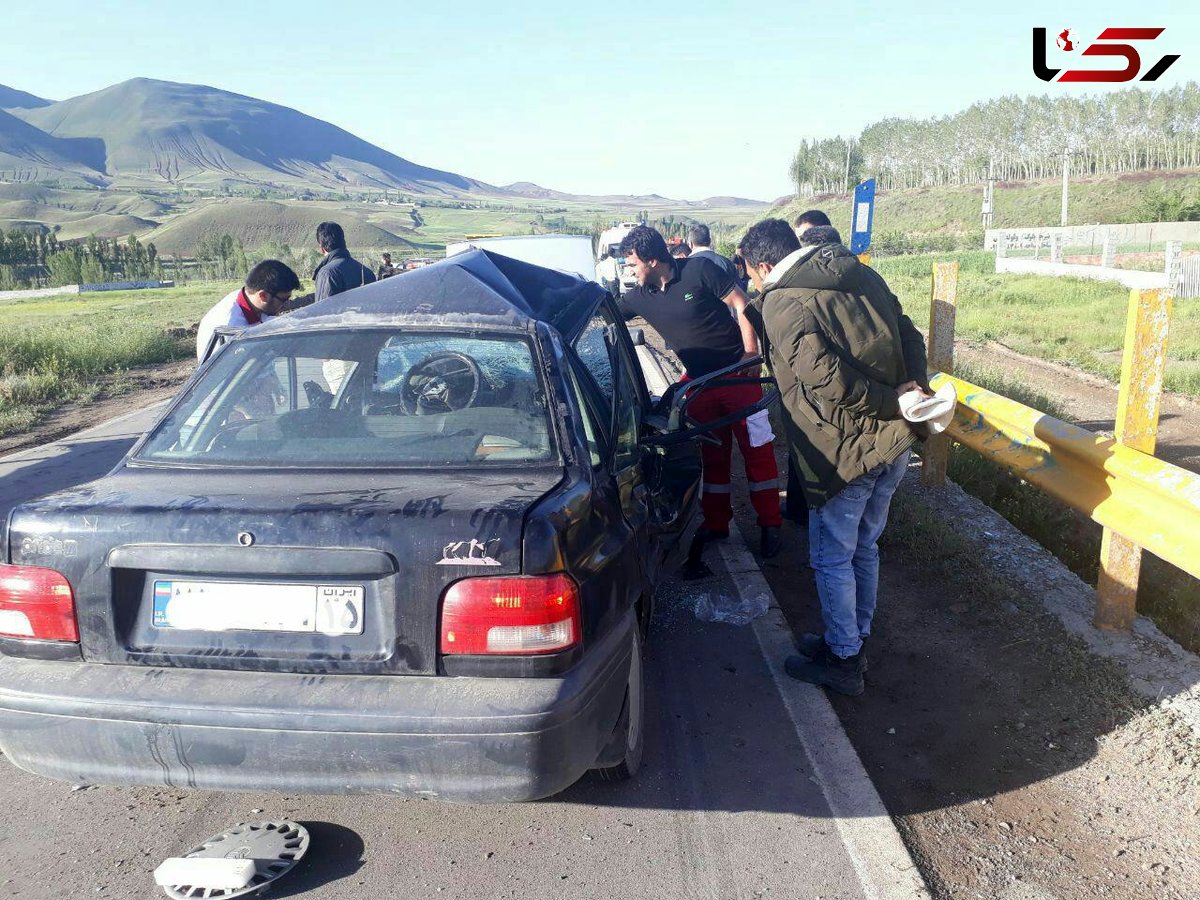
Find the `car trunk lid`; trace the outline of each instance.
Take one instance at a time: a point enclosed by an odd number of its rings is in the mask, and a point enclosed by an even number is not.
[[[529,506],[562,480],[559,467],[471,471],[350,472],[157,470],[140,467],[20,507],[14,514],[9,535],[10,558],[17,563],[52,567],[66,575],[74,588],[83,657],[90,661],[141,665],[323,673],[430,674],[436,671],[438,603],[445,586],[468,575],[519,574],[522,521]]]

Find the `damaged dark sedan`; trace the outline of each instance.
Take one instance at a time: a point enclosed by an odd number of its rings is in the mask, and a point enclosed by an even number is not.
[[[210,356],[179,397],[115,470],[100,480],[20,506],[9,516],[0,568],[0,749],[11,762],[35,773],[89,783],[143,783],[210,789],[396,793],[470,801],[534,799],[561,791],[590,769],[620,779],[637,771],[643,744],[642,654],[656,586],[698,523],[699,455],[681,416],[656,416],[629,333],[598,284],[475,250],[428,268],[352,291],[234,336]]]

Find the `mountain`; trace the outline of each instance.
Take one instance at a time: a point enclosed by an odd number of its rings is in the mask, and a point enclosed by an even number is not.
[[[685,208],[708,209],[712,208],[755,207],[768,207],[765,202],[729,196],[712,197],[698,201],[683,201],[666,198],[658,194],[642,195],[582,195],[553,190],[528,181],[507,184],[500,189],[504,194],[539,200],[552,200],[593,203],[599,205],[639,206],[652,209],[666,207],[674,209]]]
[[[30,109],[50,105],[53,101],[38,97],[29,93],[0,84],[0,109],[10,109],[15,108]]]
[[[103,172],[123,186],[140,187],[159,185],[211,186],[245,184],[330,190],[391,188],[426,194],[456,195],[492,191],[489,185],[456,174],[421,166],[381,149],[336,126],[283,106],[206,86],[138,78],[88,94],[39,107],[13,110],[16,116],[56,138],[87,139],[104,143]]]
[[[74,186],[102,183],[102,177],[96,166],[103,163],[103,146],[93,139],[64,139],[49,135],[10,113],[0,110],[0,181],[21,182],[44,182],[50,180],[69,183]]]

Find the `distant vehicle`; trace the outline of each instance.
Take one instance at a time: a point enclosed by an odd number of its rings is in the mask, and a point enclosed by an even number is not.
[[[641,224],[637,222],[624,222],[603,231],[600,236],[597,244],[596,257],[597,262],[604,252],[617,259],[620,267],[619,292],[623,294],[637,286],[636,279],[631,269],[625,265],[619,250],[621,243],[631,230]]]
[[[472,238],[447,245],[446,253],[448,258],[473,249],[485,250],[519,260],[581,277],[589,281],[595,281],[596,277],[591,238],[586,235],[569,235],[547,234],[499,237]]]
[[[0,545],[0,753],[25,770],[76,782],[153,784],[205,789],[388,793],[469,801],[531,800],[559,792],[592,768],[608,779],[628,778],[639,768],[644,738],[642,655],[657,586],[699,524],[700,428],[685,415],[688,399],[736,366],[677,387],[657,405],[650,399],[633,341],[608,293],[593,282],[475,249],[410,274],[367,285],[227,337],[119,466],[100,480],[15,507]]]

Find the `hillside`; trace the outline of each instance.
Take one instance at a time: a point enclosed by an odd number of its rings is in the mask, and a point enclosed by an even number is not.
[[[10,109],[19,108],[28,109],[49,105],[54,102],[23,91],[0,84],[0,109]]]
[[[50,180],[80,186],[99,182],[103,179],[95,164],[102,161],[102,146],[93,139],[70,140],[49,135],[13,114],[0,109],[0,181],[23,182],[42,182]]]
[[[432,194],[454,195],[489,189],[483,183],[451,173],[421,166],[379,148],[331,124],[280,105],[209,87],[138,78],[81,96],[36,108],[15,110],[13,114],[56,138],[90,139],[103,145],[99,168],[117,182],[127,185],[197,185],[248,184],[331,190],[393,188]]]
[[[976,185],[887,191],[877,193],[874,228],[876,238],[885,233],[964,235],[981,234],[982,186]],[[1069,218],[1072,223],[1114,223],[1144,221],[1144,202],[1157,193],[1180,191],[1193,198],[1200,197],[1200,169],[1162,172],[1141,172],[1072,179],[1069,186]],[[1043,227],[1060,225],[1061,183],[1060,179],[1024,182],[998,182],[995,187],[993,227]],[[848,194],[832,195],[827,194],[799,200],[793,197],[769,210],[771,215],[789,219],[805,209],[816,208],[826,210],[837,227],[849,232],[851,200]]]
[[[298,248],[308,247],[314,243],[316,227],[322,221],[335,218],[344,228],[350,248],[375,248],[412,249],[411,242],[384,228],[370,223],[354,214],[313,204],[256,200],[224,200],[208,202],[142,236],[144,241],[153,241],[160,252],[185,254],[191,251],[204,235],[227,233],[240,240],[246,248],[253,249],[273,240]]]

